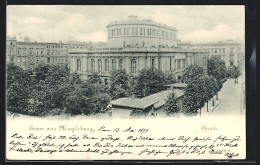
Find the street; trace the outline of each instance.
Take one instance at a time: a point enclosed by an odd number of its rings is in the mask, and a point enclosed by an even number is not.
[[[209,112],[207,112],[207,106],[206,102],[205,105],[202,109],[201,116],[205,115],[208,116],[218,116],[235,115],[244,114],[243,107],[243,97],[241,85],[244,83],[243,75],[238,78],[238,83],[236,84],[234,83],[234,79],[226,79],[228,80],[224,83],[222,88],[218,95],[219,100],[216,100],[215,98],[215,106],[212,106],[212,101],[209,101]]]

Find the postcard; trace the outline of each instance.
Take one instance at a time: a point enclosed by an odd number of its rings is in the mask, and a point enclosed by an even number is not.
[[[246,158],[246,116],[245,65],[245,7],[241,5],[163,5],[119,5],[65,5],[8,5],[7,10],[6,72],[6,161],[21,160],[195,160],[240,160]]]

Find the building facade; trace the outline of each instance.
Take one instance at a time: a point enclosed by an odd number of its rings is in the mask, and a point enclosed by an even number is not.
[[[66,42],[50,43],[30,42],[28,37],[27,39],[27,37],[22,41],[17,41],[15,37],[11,38],[12,37],[7,37],[6,48],[6,59],[7,63],[10,62],[14,63],[20,67],[26,70],[33,70],[38,64],[42,63],[49,64],[53,64],[62,66],[66,66],[70,67],[70,65],[69,50],[76,49],[85,49],[92,46],[92,43],[78,42],[74,41]]]
[[[244,44],[239,43],[237,42],[233,42],[232,40],[228,40],[224,42],[205,43],[201,44],[190,44],[190,47],[195,48],[207,49],[209,52],[209,58],[213,56],[215,56],[220,57],[223,61],[224,59],[225,63],[226,67],[239,66],[241,69],[244,68],[245,64],[245,55]]]
[[[116,69],[125,69],[128,74],[136,75],[144,68],[155,68],[161,70],[165,73],[169,73],[170,72],[178,76],[182,75],[183,71],[189,66],[193,64],[197,64],[203,67],[206,73],[207,67],[208,52],[204,50],[185,49],[169,48],[163,48],[159,49],[155,48],[125,48],[103,48],[88,50],[74,50],[70,51],[71,64],[70,68],[72,73],[78,73],[81,77],[85,79],[93,73],[96,72],[102,77],[108,77],[111,70]]]
[[[103,77],[108,77],[111,70],[116,69],[125,69],[128,74],[136,75],[144,68],[156,68],[163,71],[165,73],[170,72],[176,75],[176,77],[182,75],[183,71],[191,64],[197,64],[203,67],[207,72],[208,51],[204,49],[177,47],[177,31],[175,28],[159,24],[149,20],[138,20],[136,16],[130,16],[128,21],[113,22],[107,25],[108,35],[108,46],[91,49],[79,50],[69,50],[71,62],[70,64],[71,72],[78,73],[81,77],[85,79],[93,73],[96,72]]]

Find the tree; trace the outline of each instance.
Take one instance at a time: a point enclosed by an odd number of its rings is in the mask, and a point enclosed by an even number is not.
[[[216,90],[215,83],[214,84],[215,80],[211,77],[210,76],[203,74],[205,75],[200,75],[194,78],[192,82],[188,84],[184,94],[184,107],[186,108],[186,112],[189,114],[197,114],[198,112],[199,109],[201,115],[201,109],[207,101],[207,105],[208,105],[208,101],[214,96]]]
[[[218,91],[220,91],[223,85],[222,86],[223,82],[223,79],[225,79],[227,74],[227,71],[224,60],[220,60],[222,59],[216,56],[214,56],[212,57],[208,60],[208,75],[211,76],[215,77],[215,78],[217,81],[219,89]],[[218,93],[217,95],[217,100],[218,98]]]
[[[225,78],[226,76],[226,68],[224,60],[220,60],[222,59],[216,56],[211,57],[208,61],[208,75],[212,76],[216,78],[216,80],[220,80]]]
[[[16,82],[21,84],[22,83],[28,83],[30,82],[30,78],[28,72],[24,71],[24,70],[13,63],[8,63],[6,69],[7,77],[7,81],[6,86],[7,84],[7,90],[10,86],[10,85],[16,81]]]
[[[231,66],[233,67],[229,67],[227,71],[229,76],[232,78],[233,78],[237,79],[240,75],[241,73],[240,72],[240,68],[237,66]]]
[[[109,79],[110,83],[109,92],[112,99],[115,99],[128,96],[130,95],[129,92],[129,85],[128,87],[129,80],[129,76],[127,75],[125,70],[119,69],[115,69],[110,72],[110,76]]]
[[[21,68],[12,63],[9,63],[6,70],[7,74],[7,81],[6,86],[7,84],[6,93],[7,111],[11,112],[13,114],[21,113],[26,114],[28,110],[28,101],[30,92],[29,88],[31,84],[31,80],[29,74]]]
[[[7,90],[6,98],[7,102],[6,106],[7,110],[13,114],[22,113],[22,114],[26,114],[28,108],[29,90],[27,90],[27,86],[24,85],[24,84],[17,82],[19,81],[14,81],[9,87]]]
[[[183,77],[182,78],[184,82],[188,84],[189,83],[191,83],[195,79],[199,77],[199,75],[203,75],[204,73],[204,72],[203,68],[197,65],[198,64],[194,64],[192,65],[191,65],[187,68],[183,74]]]
[[[166,101],[165,106],[166,114],[169,115],[169,116],[174,114],[178,112],[179,111],[175,97],[174,93],[173,92],[169,94]]]
[[[75,87],[75,90],[71,91],[65,101],[64,106],[67,112],[68,113],[72,115],[77,115],[82,114],[89,115],[93,114],[98,113],[105,109],[108,104],[110,100],[110,97],[106,91],[106,86],[102,84],[96,83],[97,84],[92,84],[87,81],[80,84]]]
[[[102,81],[100,75],[96,72],[92,73],[92,74],[89,78],[89,82],[93,84],[98,83],[102,83]]]
[[[214,107],[214,96],[217,95],[218,90],[219,92],[219,87],[216,79],[212,76],[210,76],[210,81],[209,86],[210,92],[209,90],[210,93],[209,98],[213,98],[212,100],[212,104]]]
[[[166,81],[165,79],[166,83],[167,84],[172,84],[177,82],[176,76],[172,73],[170,72],[171,73],[166,73],[165,76]]]
[[[136,80],[135,93],[137,97],[143,97],[156,93],[165,89],[166,81],[165,76],[162,71],[157,69],[151,68],[146,68],[142,69],[136,78]]]

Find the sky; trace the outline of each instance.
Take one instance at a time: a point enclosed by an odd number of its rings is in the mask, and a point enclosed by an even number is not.
[[[108,5],[104,6],[100,5],[96,6],[91,5],[73,6],[52,6],[18,5],[16,6],[12,5],[7,7],[7,35],[11,37],[16,36],[17,40],[23,40],[24,37],[29,37],[30,41],[45,42],[73,41],[94,42],[107,42],[107,32],[106,25],[110,22],[114,21],[127,20],[129,15],[136,15],[140,19],[150,19],[156,22],[168,25],[178,29],[177,38],[183,41],[189,41],[198,43],[231,40],[239,42],[244,42],[245,30],[245,19],[244,6],[203,6],[187,5],[183,6],[177,5],[151,6],[147,5],[137,6],[118,6]]]

